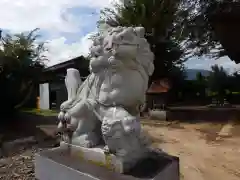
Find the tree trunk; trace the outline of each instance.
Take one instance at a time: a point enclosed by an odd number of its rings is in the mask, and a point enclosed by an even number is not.
[[[30,98],[32,94],[34,88],[34,84],[32,83],[30,83],[30,87],[28,93],[22,101],[18,104],[14,106],[15,109],[19,109],[20,108],[24,105],[26,104],[26,103]]]

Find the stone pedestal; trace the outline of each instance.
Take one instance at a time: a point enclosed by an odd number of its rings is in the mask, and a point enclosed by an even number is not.
[[[108,154],[104,153],[104,149],[103,151],[104,146],[100,146],[93,148],[86,148],[79,146],[74,145],[65,143],[66,142],[61,142],[61,148],[66,150],[66,152],[68,152],[71,157],[75,157],[77,159],[86,161],[96,165],[101,166],[119,173],[123,173],[126,172],[134,166],[138,161],[142,159],[148,155],[148,153],[147,148],[144,152],[144,150],[139,153],[132,154],[129,156],[120,157],[122,156],[116,156],[112,154]]]
[[[75,150],[73,146],[70,150],[62,146],[61,147],[40,152],[36,154],[35,159],[35,173],[36,179],[41,180],[82,180],[80,179],[89,180],[101,180],[107,180],[111,179],[116,180],[132,180],[143,179],[166,180],[179,180],[179,162],[178,158],[170,156],[162,152],[150,151],[146,157],[138,162],[137,164],[126,173],[119,173],[117,168],[121,168],[121,162],[113,155],[106,157],[99,149],[95,148],[95,150],[83,151],[79,154],[79,150]]]

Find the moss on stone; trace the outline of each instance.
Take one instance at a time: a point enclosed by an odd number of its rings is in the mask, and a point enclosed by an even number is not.
[[[105,163],[100,161],[89,160],[85,158],[84,159],[84,154],[83,152],[79,150],[77,154],[77,157],[81,160],[85,161],[98,166],[108,168],[106,169],[113,170],[114,172],[115,168],[114,165],[112,163],[112,158],[110,154],[106,154],[105,157]]]

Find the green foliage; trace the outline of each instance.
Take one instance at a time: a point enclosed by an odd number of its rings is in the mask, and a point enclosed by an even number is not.
[[[190,50],[192,57],[193,55],[197,55],[199,56],[208,54],[214,56],[217,54],[209,51],[213,49],[218,49],[219,43],[214,32],[209,20],[210,9],[217,0],[198,0],[194,1],[186,0],[182,0],[180,5],[179,7],[178,14],[177,23],[175,28],[177,33],[181,28],[181,39],[184,43],[185,48],[189,50]]]
[[[53,110],[45,110],[31,109],[21,109],[21,112],[29,113],[41,116],[57,116],[58,114],[59,113]]]
[[[239,6],[239,1],[233,0],[197,0],[193,1],[189,0],[182,0],[181,6],[179,6],[179,15],[178,22],[176,26],[177,29],[182,29],[181,34],[181,38],[185,42],[184,46],[191,51],[191,55],[199,55],[197,56],[207,55],[213,58],[218,58],[227,55],[226,51],[221,45],[218,37],[212,23],[213,17],[218,13],[229,12],[227,13],[233,12],[233,9],[237,6]],[[239,16],[239,12],[236,12],[235,17]],[[221,19],[218,20],[221,21]]]
[[[239,80],[239,76],[236,72],[232,75],[228,75],[224,69],[223,67],[220,67],[216,65],[212,67],[212,71],[209,76],[210,77],[206,77],[202,76],[199,72],[196,76],[196,80],[188,81],[188,86],[185,86],[185,91],[189,92],[191,91],[196,93],[200,93],[200,97],[206,97],[204,96],[212,97],[223,98],[234,94],[238,94],[239,91],[240,93]]]
[[[206,79],[205,78],[202,74],[203,73],[199,72],[196,74],[196,80],[200,82],[202,82]]]
[[[207,93],[207,96],[212,97],[214,97],[218,95],[218,92],[214,92],[210,91]]]
[[[211,91],[216,92],[218,92],[220,96],[224,96],[225,94],[225,89],[229,88],[228,87],[228,80],[229,80],[228,76],[226,72],[223,68],[224,67],[220,67],[216,65],[214,66],[212,66],[212,72],[210,74],[208,81],[208,87],[209,87]]]
[[[225,92],[227,95],[231,94],[231,91],[227,89],[226,88]]]
[[[170,36],[178,46],[180,43],[184,50],[184,54],[186,57],[207,55],[212,58],[216,58],[227,55],[227,53],[221,45],[211,22],[213,15],[218,12],[232,12],[234,7],[239,6],[239,1],[233,0],[197,0],[193,1],[189,0],[138,0],[134,0],[124,6],[117,4],[115,5],[115,9],[108,8],[102,11],[101,17],[99,23],[100,24],[106,21],[113,25],[142,25],[146,28],[148,39],[152,41],[151,44],[155,45],[156,42],[168,40]],[[238,15],[237,12],[233,12]]]
[[[27,34],[22,33],[20,34],[10,35],[8,34],[2,37],[1,45],[0,58],[0,63],[2,70],[0,73],[0,81],[1,85],[0,94],[0,99],[5,102],[3,109],[9,110],[15,108],[21,107],[28,99],[30,97],[35,85],[37,84],[41,76],[41,73],[44,66],[44,61],[47,60],[43,53],[46,51],[43,43],[37,43],[37,39],[39,36],[34,33],[39,29],[36,29]]]
[[[185,80],[183,84],[181,89],[177,89],[181,91],[178,93],[178,101],[186,101],[190,100],[190,101],[194,100],[199,103],[203,102],[203,104],[208,103],[210,103],[212,98],[213,98],[219,101],[223,101],[223,99],[227,99],[230,103],[239,103],[240,93],[239,79],[239,75],[238,73],[234,73],[231,75],[227,74],[225,70],[221,67],[217,66],[213,66],[212,71],[209,77],[205,77],[198,73],[195,80]],[[179,94],[182,94],[180,98]]]
[[[184,50],[180,46],[178,39],[174,35],[174,22],[176,18],[177,14],[176,14],[180,1],[172,0],[163,0],[159,1],[151,0],[134,0],[124,5],[119,4],[115,4],[115,8],[106,8],[101,12],[101,16],[99,22],[99,28],[106,22],[113,26],[141,26],[145,27],[146,33],[146,38],[151,45],[151,49],[155,55],[155,59],[154,64],[156,69],[152,77],[152,80],[159,79],[165,77],[169,77],[175,70],[177,68],[181,69],[181,67],[184,61],[182,57]]]
[[[240,94],[240,92],[232,92],[232,94]]]

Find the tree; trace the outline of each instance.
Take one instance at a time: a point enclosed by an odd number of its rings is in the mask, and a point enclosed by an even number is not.
[[[0,98],[2,102],[5,102],[2,106],[1,110],[6,110],[10,111],[15,108],[18,108],[25,104],[25,103],[31,95],[33,89],[40,79],[42,70],[44,66],[44,61],[48,59],[43,55],[46,50],[44,47],[44,43],[36,43],[38,37],[40,37],[34,33],[39,29],[35,29],[27,34],[22,33],[20,34],[10,35],[8,34],[2,37],[0,54],[0,63],[1,67],[0,78],[1,87],[0,91]]]
[[[208,79],[208,85],[211,91],[213,92],[217,92],[218,96],[218,98],[223,98],[226,94],[225,95],[225,90],[228,89],[228,79],[229,81],[228,75],[224,69],[222,68],[224,67],[220,67],[216,65],[214,66],[212,66],[212,71]]]
[[[196,78],[195,82],[197,93],[199,93],[199,97],[204,98],[206,97],[206,89],[207,85],[206,78],[201,74],[203,73],[199,72],[196,74]]]
[[[101,21],[107,20],[111,25],[129,25],[142,24],[147,30],[148,34],[153,34],[157,32],[162,35],[169,36],[179,45],[186,50],[185,52],[186,57],[207,55],[211,58],[218,58],[229,54],[229,51],[223,48],[216,33],[216,31],[213,26],[213,19],[216,18],[216,14],[231,14],[235,17],[239,17],[240,1],[238,0],[197,0],[193,1],[189,0],[179,0],[175,1],[159,0],[160,1],[152,0],[133,0],[125,6],[117,4],[115,9],[108,8],[103,11]],[[159,38],[155,39],[156,35],[151,37],[158,41]],[[158,13],[156,13],[156,9],[158,9]],[[153,28],[158,25],[158,28]],[[221,22],[221,16],[219,19]]]
[[[224,56],[229,55],[229,52],[225,49],[223,47],[220,42],[219,36],[217,35],[216,30],[213,26],[213,21],[217,19],[220,22],[227,13],[228,15],[232,13],[234,17],[239,17],[239,0],[197,0],[193,1],[187,0],[183,0],[179,9],[179,15],[178,22],[176,26],[177,31],[182,28],[182,39],[184,42],[184,46],[191,51],[191,54],[199,56],[206,55],[212,58],[218,58]],[[221,14],[223,17],[216,17]]]
[[[151,0],[133,0],[125,4],[115,4],[115,8],[107,8],[102,11],[99,23],[99,26],[106,22],[112,26],[141,26],[145,27],[146,33],[146,37],[151,47],[151,49],[155,56],[154,64],[156,69],[150,81],[155,80],[162,78],[169,77],[171,73],[175,72],[175,69],[179,67],[180,70],[184,61],[182,57],[184,52],[180,45],[178,39],[174,36],[175,32],[174,27],[174,22],[176,18],[178,8],[180,1],[172,0],[163,0],[159,1]]]
[[[196,80],[200,82],[204,81],[205,78],[204,77],[201,72],[198,72],[196,75]]]
[[[229,75],[229,86],[230,86],[229,90],[232,92],[240,92],[240,88],[239,84],[240,80],[240,74],[238,72],[234,72],[230,77]]]
[[[186,82],[186,73],[184,68],[175,67],[170,71],[172,72],[168,74],[168,78],[170,81],[171,85],[171,89],[169,91],[170,97],[171,95],[172,100],[174,100],[174,101],[179,98],[179,94],[180,92],[183,96],[184,89]]]

